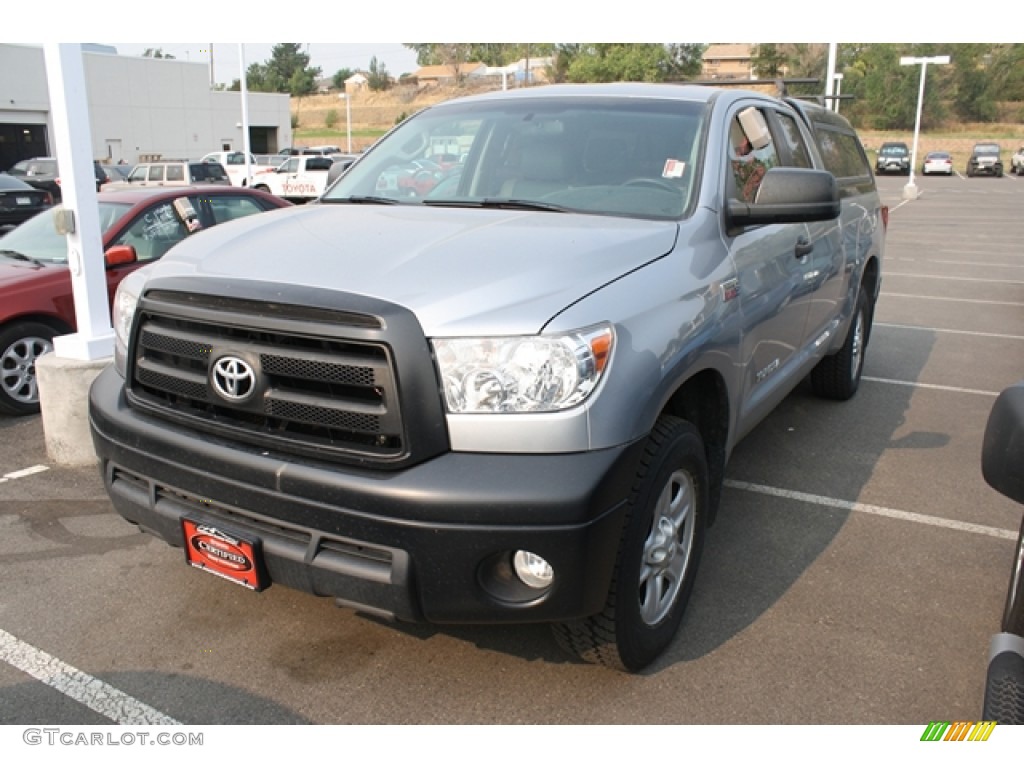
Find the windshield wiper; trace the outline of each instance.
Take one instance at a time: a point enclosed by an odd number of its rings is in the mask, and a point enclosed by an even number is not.
[[[560,205],[531,200],[500,198],[486,198],[479,200],[453,199],[428,199],[421,201],[425,205],[460,207],[491,208],[521,210],[531,210],[551,212],[570,212],[574,209]]]
[[[400,201],[395,199],[381,196],[356,195],[354,196],[339,198],[321,198],[319,202],[327,204],[341,203],[364,204],[372,204],[393,205],[400,204]]]
[[[44,263],[32,257],[26,255],[18,251],[7,249],[0,249],[0,254],[14,259],[27,261],[38,266],[44,266]]]

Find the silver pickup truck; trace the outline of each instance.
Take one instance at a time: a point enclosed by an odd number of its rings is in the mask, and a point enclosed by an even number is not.
[[[651,664],[672,642],[692,591],[707,529],[718,513],[727,463],[737,443],[805,378],[821,396],[845,401],[857,391],[880,283],[887,217],[861,144],[847,120],[814,104],[747,91],[676,85],[615,84],[537,87],[457,99],[426,109],[399,125],[356,161],[316,204],[231,222],[192,238],[122,282],[115,301],[116,360],[94,382],[89,403],[94,440],[109,496],[122,517],[184,551],[189,564],[255,591],[277,584],[333,598],[342,606],[391,619],[439,624],[550,622],[562,647],[585,660],[633,672]],[[438,145],[458,148],[448,167],[423,164]]]

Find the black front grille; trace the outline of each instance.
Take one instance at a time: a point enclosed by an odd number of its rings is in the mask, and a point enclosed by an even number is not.
[[[142,300],[136,318],[128,390],[133,405],[223,436],[290,453],[320,457],[387,461],[401,458],[407,450],[399,399],[396,370],[389,345],[378,339],[367,339],[366,328],[382,325],[373,319],[342,312],[334,316],[324,309],[307,310],[301,306],[232,301],[227,305],[216,297],[178,296],[163,290]],[[211,380],[211,367],[225,355],[244,361],[255,374],[254,392],[237,403],[217,391]]]

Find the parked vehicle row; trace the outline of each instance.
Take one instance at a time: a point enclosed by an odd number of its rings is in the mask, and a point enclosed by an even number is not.
[[[8,175],[17,178],[34,187],[49,192],[55,202],[61,199],[60,175],[57,159],[53,157],[34,157],[17,162],[6,171]],[[97,191],[106,183],[111,180],[107,170],[109,166],[105,166],[97,161],[93,162]]]
[[[51,350],[53,337],[76,331],[71,278],[68,266],[66,237],[56,232],[51,211],[42,211],[0,238],[0,413],[23,415],[39,409],[34,362]],[[195,187],[141,187],[97,193],[109,295],[111,300],[120,281],[137,268],[160,258],[173,246],[200,231],[210,229],[216,225],[290,205],[286,201],[260,191],[223,185]]]

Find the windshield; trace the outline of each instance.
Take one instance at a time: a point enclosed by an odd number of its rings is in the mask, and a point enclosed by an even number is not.
[[[904,155],[908,154],[907,148],[900,146],[883,146],[881,149],[881,154],[886,155]]]
[[[54,225],[54,210],[62,210],[62,206],[56,206],[35,216],[0,238],[0,251],[13,251],[37,261],[59,264],[67,263],[67,236],[58,234]],[[131,206],[122,203],[100,202],[99,206],[100,226],[104,234],[118,221]]]
[[[998,145],[994,144],[980,144],[975,146],[974,152],[977,154],[999,154],[1000,149]]]
[[[321,199],[326,203],[404,203],[436,206],[495,207],[509,206],[650,218],[678,218],[688,211],[692,194],[703,112],[701,104],[672,100],[587,98],[571,99],[517,98],[486,102],[442,104],[412,117],[374,145]]]

